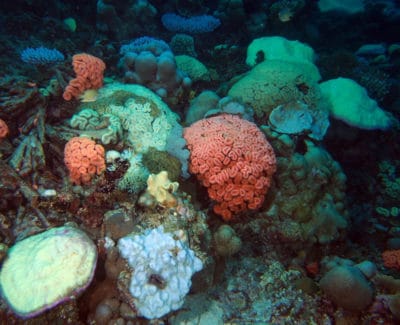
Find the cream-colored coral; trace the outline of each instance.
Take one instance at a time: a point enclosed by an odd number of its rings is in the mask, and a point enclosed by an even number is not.
[[[157,174],[150,174],[147,180],[147,187],[146,191],[139,199],[139,204],[146,206],[154,206],[159,205],[165,207],[173,207],[177,205],[177,199],[174,194],[177,190],[179,186],[179,182],[171,182],[168,177],[168,171],[162,171]]]

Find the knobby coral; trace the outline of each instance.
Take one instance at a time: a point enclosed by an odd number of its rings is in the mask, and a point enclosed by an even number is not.
[[[96,143],[92,139],[81,137],[74,137],[68,141],[64,149],[64,161],[69,171],[70,181],[78,185],[85,184],[91,181],[95,174],[100,175],[105,169],[104,147]]]
[[[273,149],[256,125],[237,116],[228,114],[217,116],[200,120],[184,130],[184,135],[190,151],[190,162],[189,171],[197,176],[200,181],[208,190],[209,197],[216,202],[213,211],[227,221],[231,219],[234,215],[244,211],[258,209],[262,205],[266,193],[270,185],[271,177],[276,169],[276,159]]]
[[[72,64],[76,77],[70,81],[63,94],[63,98],[67,101],[71,100],[73,98],[78,98],[85,90],[92,89],[98,89],[102,87],[103,83],[103,74],[106,66],[104,62],[100,59],[94,56],[84,53],[73,55],[73,60]]]

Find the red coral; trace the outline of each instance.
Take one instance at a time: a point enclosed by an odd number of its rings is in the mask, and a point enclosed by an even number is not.
[[[95,174],[100,175],[105,169],[104,148],[90,139],[82,137],[74,137],[68,141],[64,149],[64,161],[69,171],[70,180],[77,185],[89,183]]]
[[[65,90],[63,94],[63,98],[68,101],[73,98],[78,98],[85,90],[90,89],[97,89],[102,87],[103,83],[103,74],[106,66],[104,62],[100,59],[94,56],[84,53],[73,55],[73,63],[72,63],[76,78],[71,80]]]
[[[184,134],[190,153],[190,162],[189,169],[208,190],[209,197],[216,202],[213,211],[227,221],[231,219],[237,213],[249,210],[254,210],[260,207],[263,203],[265,195],[270,185],[271,178],[276,169],[276,158],[271,146],[256,125],[235,115],[224,114],[199,121],[184,129]]]
[[[387,250],[382,253],[382,255],[383,263],[386,268],[397,269],[395,270],[400,270],[400,250]]]

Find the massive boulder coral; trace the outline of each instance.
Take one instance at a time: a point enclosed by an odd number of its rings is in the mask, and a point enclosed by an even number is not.
[[[328,80],[320,84],[320,87],[322,94],[326,99],[329,104],[330,113],[334,117],[352,126],[364,129],[380,129],[384,130],[389,128],[391,125],[391,119],[389,114],[380,108],[375,100],[371,99],[368,95],[367,90],[351,79],[345,78],[338,78],[334,79]]]
[[[218,116],[200,120],[184,130],[184,135],[190,151],[190,160],[189,171],[197,176],[201,183],[207,188],[210,198],[215,201],[214,212],[221,216],[224,220],[231,220],[234,215],[247,210],[256,210],[263,204],[265,195],[270,186],[271,178],[275,170],[275,155],[271,146],[256,125],[237,116],[228,114],[223,114]]]
[[[124,70],[124,78],[125,82],[130,83],[140,84],[147,87],[172,104],[176,104],[182,95],[189,90],[192,81],[187,75],[178,68],[175,58],[169,47],[164,41],[145,36],[135,39],[130,43],[122,46],[120,52],[123,56],[120,60],[119,66]]]
[[[255,39],[251,42],[247,49],[246,63],[250,66],[254,66],[258,63],[258,59],[263,58],[267,60],[281,60],[289,62],[302,63],[314,63],[316,56],[313,49],[306,44],[296,41],[287,40],[286,38],[278,36],[269,36]]]
[[[275,226],[268,225],[268,232],[275,228],[279,238],[289,242],[303,242],[326,244],[341,237],[348,224],[347,212],[344,205],[346,177],[338,163],[331,157],[329,153],[309,140],[304,143],[304,153],[295,152],[296,143],[286,135],[280,135],[263,126],[264,131],[269,135],[277,154],[277,163],[279,172],[274,178],[275,182],[272,190],[274,198],[273,204],[267,213],[271,221]],[[282,227],[282,223],[291,224],[291,227]],[[289,232],[289,228],[297,230]]]
[[[315,109],[319,102],[321,96],[318,84],[320,77],[318,70],[312,63],[304,62],[295,62],[280,60],[267,60],[257,65],[242,78],[234,84],[228,93],[229,96],[240,100],[244,103],[252,107],[257,117],[268,117],[273,108],[279,105],[291,102],[301,101],[308,105],[310,109]]]

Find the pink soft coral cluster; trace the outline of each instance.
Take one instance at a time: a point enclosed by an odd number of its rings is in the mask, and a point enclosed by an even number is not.
[[[64,161],[69,171],[69,176],[72,183],[79,185],[89,183],[96,174],[99,175],[105,170],[105,158],[104,147],[95,143],[92,139],[81,137],[73,137],[66,143],[64,150]]]
[[[265,195],[270,185],[271,177],[276,169],[276,158],[271,146],[256,125],[237,116],[228,114],[224,114],[199,121],[184,129],[184,134],[190,153],[190,162],[189,169],[191,173],[195,174],[200,181],[208,190],[209,197],[216,202],[213,211],[227,221],[240,212],[258,209],[263,203]]]
[[[78,98],[85,90],[92,89],[98,89],[102,87],[103,83],[103,74],[106,67],[105,63],[100,59],[94,56],[84,53],[73,55],[73,67],[76,77],[70,81],[63,94],[63,98],[68,101],[74,98]]]

